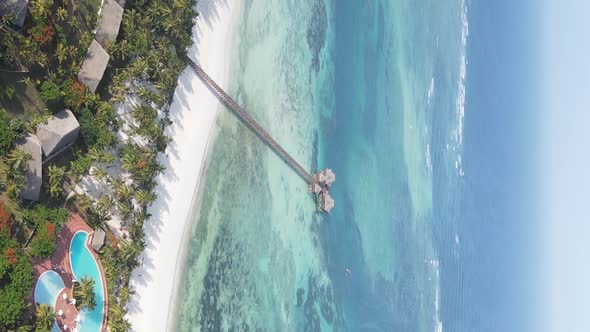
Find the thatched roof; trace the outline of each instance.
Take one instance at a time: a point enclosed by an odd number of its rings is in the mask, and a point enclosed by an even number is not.
[[[330,213],[333,208],[335,203],[331,196],[330,196],[329,192],[325,191],[320,194],[320,207],[324,212],[329,213]]]
[[[0,0],[0,16],[13,15],[14,17],[12,23],[20,27],[24,26],[24,22],[27,14],[28,0]]]
[[[103,245],[104,245],[104,242],[106,234],[103,230],[99,229],[98,229],[93,232],[92,236],[91,245],[94,250],[98,252]]]
[[[327,185],[329,185],[335,181],[335,175],[332,171],[332,170],[328,168],[321,171],[318,176],[318,181]]]
[[[28,166],[28,170],[26,176],[26,182],[24,187],[19,194],[22,199],[33,201],[37,201],[39,198],[42,181],[42,157],[41,146],[38,137],[32,134],[28,134],[24,137],[16,142],[16,147],[24,150],[30,154],[32,158],[31,159]]]
[[[106,47],[106,42],[109,41],[114,42],[119,32],[120,26],[122,20],[123,14],[123,7],[118,3],[114,0],[105,0],[102,7],[100,12],[100,16],[98,24],[98,28],[95,39],[101,46]]]
[[[86,57],[78,74],[79,81],[86,85],[92,93],[94,93],[103,76],[110,57],[100,44],[94,39],[88,49]]]
[[[47,160],[54,156],[74,143],[78,136],[79,130],[79,124],[72,112],[66,109],[57,113],[53,116],[49,118],[46,124],[42,124],[37,127],[37,134],[44,154]]]

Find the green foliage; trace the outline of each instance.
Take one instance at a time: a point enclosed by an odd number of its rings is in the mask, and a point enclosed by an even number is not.
[[[66,175],[66,171],[65,167],[59,167],[54,165],[48,166],[49,184],[49,190],[51,197],[56,198],[61,194],[63,190],[62,185]]]
[[[140,146],[128,143],[121,148],[120,155],[123,169],[129,171],[132,175],[137,186],[144,189],[151,190],[155,185],[155,176],[162,172],[165,168],[157,161],[157,152]]]
[[[30,252],[31,256],[36,257],[47,258],[52,256],[55,250],[56,244],[55,224],[48,222],[41,226],[37,227],[37,231],[34,238],[30,244]]]
[[[2,168],[0,174],[7,185],[8,183],[8,190],[7,190],[9,197],[16,198],[25,184],[25,178],[28,167],[28,163],[32,157],[29,153],[24,150],[19,148],[12,149],[5,159],[7,167]]]
[[[82,155],[84,156],[78,156],[75,160],[70,162],[70,171],[74,176],[78,178],[79,177],[88,174],[89,170],[92,165],[92,160],[91,156],[87,155]]]
[[[59,85],[51,81],[45,81],[41,86],[40,90],[40,94],[43,100],[47,106],[51,109],[56,110],[60,109],[64,107],[64,94],[61,90]]]
[[[43,124],[47,124],[49,117],[50,119],[50,114],[40,113],[35,113],[32,118],[29,122],[29,124],[32,128],[36,128],[38,125]]]
[[[78,121],[80,124],[80,134],[85,145],[89,147],[95,145],[98,139],[99,133],[99,129],[95,121],[93,113],[86,107],[79,109]]]
[[[13,98],[15,90],[14,86],[9,84],[10,85],[0,85],[0,99],[3,99],[9,101]]]
[[[1,52],[0,55],[0,65],[10,68],[15,64],[15,58],[13,53],[11,52]]]
[[[101,149],[111,147],[116,144],[116,136],[114,132],[118,129],[118,123],[116,119],[116,115],[112,107],[107,103],[99,103],[99,105],[95,117],[88,107],[84,107],[79,110],[78,119],[80,126],[80,132],[84,142],[87,147],[96,147]]]
[[[15,140],[24,136],[24,127],[22,121],[16,118],[12,118],[5,110],[0,108],[0,155],[4,155],[11,149],[13,144]]]
[[[8,237],[6,233],[0,232],[0,326],[0,330],[7,330],[18,326],[22,320],[26,305],[25,299],[32,293],[33,277],[32,267],[30,263],[23,255],[16,242]],[[10,257],[6,254],[11,250],[16,255]]]
[[[41,204],[37,204],[32,207],[28,209],[23,211],[23,215],[24,221],[31,225],[35,227],[39,227],[43,225],[48,222],[55,224],[58,229],[65,224],[68,217],[68,211],[64,208],[53,209]]]

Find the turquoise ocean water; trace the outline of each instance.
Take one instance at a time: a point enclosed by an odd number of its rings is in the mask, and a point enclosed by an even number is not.
[[[493,303],[508,304],[490,299],[505,288],[503,283],[486,280],[494,270],[475,259],[482,256],[492,262],[509,258],[496,249],[520,241],[508,235],[503,243],[486,242],[485,234],[494,234],[498,226],[510,234],[512,225],[500,224],[479,228],[479,220],[494,222],[501,214],[489,203],[496,195],[506,198],[498,203],[500,211],[508,209],[508,193],[513,185],[504,175],[516,176],[522,170],[509,166],[491,168],[486,159],[511,150],[512,143],[496,134],[496,147],[489,146],[491,135],[478,127],[482,121],[509,134],[517,128],[503,125],[489,110],[475,109],[470,117],[470,95],[475,106],[490,86],[476,86],[470,90],[471,53],[486,55],[471,38],[484,35],[490,26],[471,24],[474,16],[488,22],[494,9],[507,3],[483,5],[457,0],[368,0],[330,1],[245,0],[232,51],[230,94],[302,165],[310,170],[331,167],[338,178],[332,190],[337,205],[331,215],[319,214],[304,182],[231,113],[221,114],[221,128],[208,162],[202,200],[191,227],[173,320],[175,330],[360,331],[452,331],[497,330],[488,322],[508,319],[503,310],[513,312],[510,305],[499,311]],[[508,274],[525,258],[518,256],[505,269]],[[506,221],[517,217],[512,213],[506,213]],[[481,68],[493,69],[493,65],[481,63]],[[481,77],[495,74],[479,71]],[[497,80],[495,88],[507,85]]]

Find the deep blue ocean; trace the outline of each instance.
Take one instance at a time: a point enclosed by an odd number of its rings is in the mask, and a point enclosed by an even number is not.
[[[527,282],[534,270],[532,239],[536,236],[533,200],[536,150],[533,138],[537,127],[534,110],[535,63],[528,60],[537,47],[528,37],[537,26],[529,1],[399,0],[309,0],[301,1],[245,0],[233,50],[232,81],[228,90],[304,167],[315,170],[330,166],[338,177],[331,191],[337,203],[331,215],[319,214],[305,184],[230,113],[221,116],[221,129],[210,157],[201,206],[194,222],[182,278],[182,293],[177,296],[177,326],[178,330],[363,331],[534,331],[534,286]]]

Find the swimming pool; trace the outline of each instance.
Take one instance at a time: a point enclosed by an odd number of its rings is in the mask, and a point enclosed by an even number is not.
[[[55,308],[56,301],[59,294],[65,287],[64,283],[62,279],[59,274],[54,271],[50,270],[45,272],[40,276],[35,285],[34,295],[34,299],[35,303],[43,304],[47,304],[54,308]],[[60,332],[55,323],[54,324],[52,330],[54,332]]]
[[[75,234],[70,243],[70,260],[73,274],[79,282],[85,276],[92,278],[95,282],[94,287],[96,303],[96,307],[90,311],[86,308],[82,309],[80,313],[80,321],[78,324],[78,331],[83,332],[96,332],[100,331],[102,326],[104,313],[104,301],[103,284],[98,265],[86,244],[89,233],[82,231]]]

